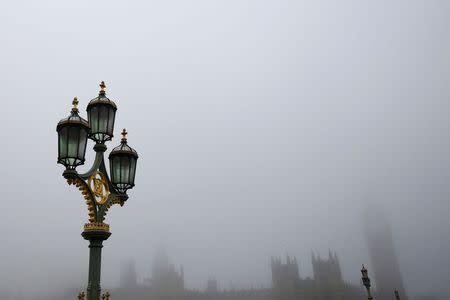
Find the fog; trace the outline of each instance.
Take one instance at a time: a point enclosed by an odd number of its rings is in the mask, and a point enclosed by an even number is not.
[[[450,205],[449,112],[450,44],[449,31],[450,3],[446,1],[122,1],[43,1],[0,2],[0,87],[2,133],[0,290],[23,294],[26,299],[69,287],[86,288],[89,244],[80,235],[88,214],[80,192],[62,178],[63,166],[57,164],[57,122],[69,114],[72,98],[78,96],[83,118],[88,101],[97,96],[101,79],[107,83],[107,95],[118,105],[114,140],[108,144],[109,149],[119,143],[119,130],[127,127],[129,144],[140,153],[135,185],[125,206],[112,208],[106,220],[111,226],[112,235],[103,248],[102,287],[113,287],[119,283],[121,261],[134,259],[140,280],[149,276],[155,248],[163,244],[173,263],[184,267],[186,288],[205,289],[207,278],[216,277],[221,287],[271,286],[270,257],[290,255],[298,257],[301,277],[312,276],[311,250],[327,255],[330,248],[339,254],[344,280],[359,285],[361,263],[371,268],[364,229],[364,214],[373,204],[384,209],[390,222],[400,267],[408,294],[449,293],[450,263]],[[87,170],[94,158],[90,141],[86,165],[78,169]]]

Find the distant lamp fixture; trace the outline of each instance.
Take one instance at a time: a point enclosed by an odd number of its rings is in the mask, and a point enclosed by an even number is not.
[[[400,298],[398,290],[395,290],[394,293],[396,300],[400,300]]]
[[[363,284],[365,287],[367,291],[368,297],[369,300],[373,299],[370,288],[371,288],[370,278],[368,276],[368,272],[366,268],[362,264],[361,274],[362,272],[362,280]]]

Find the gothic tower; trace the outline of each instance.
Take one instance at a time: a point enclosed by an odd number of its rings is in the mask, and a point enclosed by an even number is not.
[[[173,297],[183,295],[184,291],[184,270],[182,265],[178,271],[175,267],[170,261],[164,247],[159,247],[156,251],[155,256],[153,260],[152,267],[152,275],[150,283],[152,289],[155,294],[161,297]]]
[[[341,270],[339,260],[335,252],[333,254],[330,249],[329,252],[328,259],[322,259],[318,254],[317,256],[312,253],[312,262],[314,278],[319,285],[331,287],[332,286],[338,286],[343,283],[342,278]]]
[[[393,238],[389,222],[383,211],[379,208],[372,208],[371,210],[366,212],[365,222],[367,242],[372,267],[375,281],[376,293],[375,298],[381,300],[394,299],[394,290],[398,290],[401,299],[407,299],[406,293],[404,288],[403,281],[395,251]]]
[[[286,263],[282,263],[281,258],[273,258],[272,256],[271,263],[272,279],[273,289],[278,299],[291,299],[295,298],[295,294],[299,284],[300,280],[299,271],[297,261],[295,257],[291,258],[287,255]]]
[[[120,283],[121,287],[126,288],[135,288],[137,285],[137,276],[136,271],[135,264],[134,260],[131,259],[122,261],[120,268]]]

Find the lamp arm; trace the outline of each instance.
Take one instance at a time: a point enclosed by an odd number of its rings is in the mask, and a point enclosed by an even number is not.
[[[87,180],[95,171],[99,169],[100,166],[104,160],[104,151],[97,151],[96,154],[96,156],[93,164],[89,171],[86,172],[82,174],[77,175],[84,180]],[[109,182],[109,177],[108,180]]]
[[[103,160],[99,163],[98,170],[104,174],[107,180],[107,182],[109,189],[111,192],[112,193],[116,193],[118,194],[111,181],[108,173],[106,169],[105,161]]]
[[[128,197],[127,195],[119,192],[115,189],[110,179],[106,170],[105,162],[103,160],[100,164],[99,169],[106,177],[107,179],[107,183],[111,192],[108,197],[107,201],[104,204],[100,205],[97,214],[99,222],[103,222],[105,218],[110,207],[115,204],[119,204],[122,206],[127,199]]]
[[[103,144],[96,144],[94,147],[96,154],[93,164],[87,172],[79,174],[75,171],[74,174],[71,173],[64,176],[72,178],[68,183],[76,184],[85,197],[86,203],[88,205],[89,223],[97,222],[101,223],[104,221],[110,207],[115,204],[119,204],[122,206],[129,196],[125,193],[118,192],[111,182],[109,175],[106,169],[104,154],[106,150],[106,146]],[[98,171],[104,175],[110,192],[105,202],[101,204],[97,203],[91,189],[85,181],[89,179],[93,175]]]
[[[122,204],[121,196],[114,193],[111,193],[108,197],[107,201],[102,205],[100,206],[99,207],[97,214],[99,222],[104,222],[106,216],[108,211],[112,205],[117,204],[123,205]]]

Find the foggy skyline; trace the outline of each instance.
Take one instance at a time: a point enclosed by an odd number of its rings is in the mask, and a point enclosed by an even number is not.
[[[80,236],[88,212],[80,193],[61,176],[64,167],[57,165],[57,122],[69,114],[73,97],[78,97],[81,116],[86,117],[85,107],[98,93],[100,80],[107,82],[106,95],[117,103],[115,138],[107,144],[109,151],[118,144],[121,128],[129,130],[128,141],[139,153],[135,186],[125,207],[112,207],[105,222],[111,225],[112,237],[103,244],[102,287],[118,285],[121,260],[134,258],[138,274],[149,274],[155,245],[164,244],[173,263],[184,266],[187,288],[204,288],[208,278],[213,277],[226,286],[270,285],[270,256],[293,255],[299,260],[301,277],[311,276],[310,253],[315,249],[325,256],[330,248],[339,255],[344,279],[359,285],[361,263],[370,266],[364,233],[364,209],[373,201],[385,209],[392,226],[394,242],[406,290],[410,296],[424,292],[449,293],[450,263],[450,220],[449,98],[450,58],[449,21],[450,3],[446,1],[227,1],[89,1],[67,2],[45,0],[0,2],[0,58],[2,151],[2,202],[0,262],[0,290],[24,290],[25,295],[41,294],[64,287],[86,288],[89,244]],[[86,164],[77,170],[86,170],[93,161],[92,141],[88,143]]]

